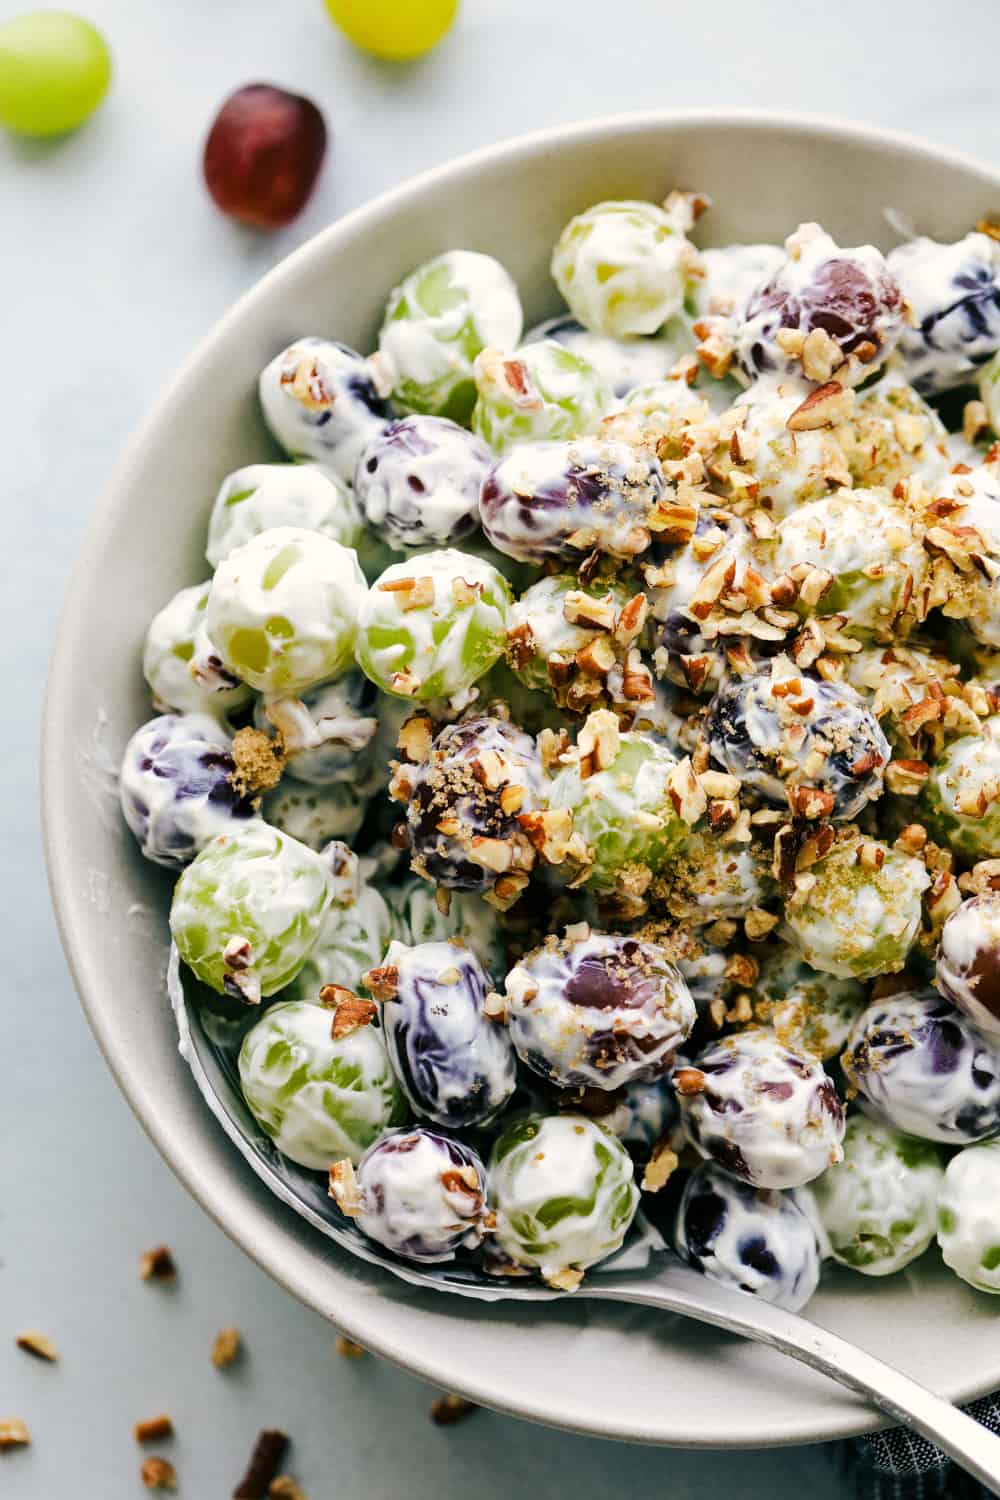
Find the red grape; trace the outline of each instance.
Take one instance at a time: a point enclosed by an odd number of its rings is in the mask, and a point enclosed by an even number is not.
[[[327,130],[321,111],[309,100],[267,84],[251,84],[238,90],[224,103],[211,128],[204,149],[204,175],[209,192],[220,209],[230,216],[261,229],[279,228],[291,222],[302,211],[312,192],[326,152]]]

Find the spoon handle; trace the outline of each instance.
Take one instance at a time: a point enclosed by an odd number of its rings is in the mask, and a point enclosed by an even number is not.
[[[678,1313],[761,1342],[810,1366],[870,1400],[895,1422],[917,1430],[996,1495],[1000,1495],[1000,1437],[933,1392],[867,1352],[802,1317],[735,1290],[730,1290],[685,1267],[674,1266],[650,1282],[627,1280],[584,1282],[575,1295],[649,1305]]]

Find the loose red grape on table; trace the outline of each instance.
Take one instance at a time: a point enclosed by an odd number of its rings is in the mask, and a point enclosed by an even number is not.
[[[299,215],[311,196],[325,156],[328,131],[322,114],[313,101],[270,84],[257,83],[240,88],[226,100],[214,121],[205,144],[203,162],[206,185],[217,206],[229,216],[262,230],[284,227]]]

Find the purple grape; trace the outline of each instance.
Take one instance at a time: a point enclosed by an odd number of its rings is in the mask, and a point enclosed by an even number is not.
[[[899,345],[907,380],[923,395],[932,396],[971,381],[977,368],[1000,350],[1000,242],[983,233],[971,233],[955,244],[944,244],[922,237],[894,249],[887,262],[913,313],[916,325],[905,328]]]
[[[538,807],[541,795],[541,767],[535,740],[503,719],[484,716],[444,727],[433,740],[427,759],[414,766],[404,765],[396,775],[390,789],[394,798],[407,804],[407,830],[413,870],[426,878],[450,889],[483,893],[503,890],[503,881],[532,869],[536,855],[518,820]],[[512,787],[521,790],[516,812],[505,810],[513,798]]]
[[[484,1229],[486,1171],[478,1154],[459,1140],[421,1126],[389,1132],[366,1151],[356,1170],[356,1196],[338,1187],[343,1178],[336,1167],[332,1175],[332,1194],[345,1212],[356,1218],[362,1232],[400,1257],[420,1263],[437,1263],[452,1260],[459,1248],[474,1249],[481,1243]]]
[[[313,191],[326,152],[327,132],[322,113],[312,101],[275,86],[257,83],[240,88],[225,101],[215,119],[204,147],[203,168],[207,188],[219,208],[231,217],[260,229],[275,229],[289,224],[301,213]]]
[[[871,1004],[854,1023],[843,1058],[844,1071],[851,1085],[861,1093],[867,1110],[901,1130],[924,1139],[958,1146],[1000,1135],[1000,1046],[946,999],[930,989],[901,992]]]
[[[718,1163],[724,1170],[754,1186],[780,1188],[803,1186],[841,1158],[845,1125],[843,1109],[833,1084],[817,1060],[789,1052],[772,1032],[759,1028],[737,1033],[710,1044],[691,1064],[675,1069],[674,1078],[685,1135],[702,1156]]]
[[[236,770],[229,737],[213,718],[195,714],[182,716],[166,715],[155,718],[136,731],[126,747],[119,776],[122,812],[145,857],[159,864],[178,869],[189,863],[212,838],[232,830],[235,823],[255,816],[254,800],[238,792],[231,781]]]
[[[682,1258],[711,1279],[754,1294],[771,1303],[796,1311],[806,1304],[819,1284],[820,1249],[813,1224],[794,1194],[755,1188],[728,1175],[710,1162],[698,1167],[687,1179],[677,1212],[674,1234],[676,1247]]]
[[[664,1074],[695,1023],[696,1009],[684,980],[663,949],[631,937],[591,932],[585,923],[579,931],[571,929],[560,942],[553,936],[513,967],[506,980],[511,1038],[521,1060],[536,1073],[564,1087],[589,1087],[610,1091],[631,1082],[650,1081]]]
[[[484,1127],[498,1114],[513,1093],[516,1079],[514,1053],[506,1028],[485,1016],[484,1003],[490,981],[470,949],[448,941],[423,943],[413,948],[398,942],[391,945],[379,974],[391,973],[393,994],[386,992],[382,1013],[387,1047],[395,1071],[415,1113],[445,1127]]]
[[[892,751],[878,721],[852,687],[787,672],[782,676],[765,669],[751,676],[729,679],[716,694],[709,711],[707,733],[713,758],[765,801],[780,806],[796,803],[796,797],[813,788],[824,795],[823,815],[834,820],[854,819],[866,804],[881,793],[884,770]]]
[[[962,903],[948,918],[942,930],[936,968],[936,982],[939,990],[983,1030],[992,1034],[1000,1033],[1000,892],[988,890]]]
[[[413,548],[447,546],[469,535],[479,525],[479,494],[493,457],[481,439],[448,419],[426,415],[412,415],[391,422],[370,441],[360,456],[354,478],[355,493],[369,527],[391,547],[401,551]]]
[[[656,457],[621,441],[584,437],[566,442],[522,443],[492,468],[483,485],[480,501],[481,520],[488,539],[498,551],[523,562],[539,562],[552,558],[578,562],[595,550],[628,560],[646,551],[652,538],[647,525],[659,504],[667,498],[668,486]]]
[[[802,342],[817,332],[827,336],[819,342],[833,357],[832,366],[821,375],[854,385],[888,358],[904,329],[904,299],[881,254],[872,245],[843,250],[818,225],[806,224],[787,240],[788,258],[775,274],[752,294],[737,321],[737,351],[744,370],[751,379],[766,373],[804,373],[810,378],[821,378],[813,361],[824,356],[820,351],[802,348]],[[782,333],[801,336],[797,346],[778,336]]]

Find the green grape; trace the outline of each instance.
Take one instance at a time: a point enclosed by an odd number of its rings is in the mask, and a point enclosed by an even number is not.
[[[995,435],[1000,437],[1000,354],[996,354],[981,370],[978,381],[981,398],[986,408],[989,421]]]
[[[385,363],[395,404],[407,411],[442,416],[467,425],[476,397],[473,362],[485,347],[514,348],[522,333],[522,311],[516,286],[505,268],[489,255],[453,249],[416,268],[390,295],[379,339],[379,359]]]
[[[612,390],[589,361],[551,339],[525,344],[509,355],[492,346],[476,359],[475,373],[478,397],[472,416],[472,428],[500,455],[520,443],[571,439],[594,431],[613,402]]]
[[[366,1023],[336,1038],[332,1035],[331,1012],[321,1006],[290,1000],[272,1006],[244,1038],[239,1057],[240,1080],[246,1102],[257,1121],[282,1153],[306,1168],[321,1170],[346,1157],[357,1164],[366,1149],[386,1130],[407,1119],[406,1104],[391,1071],[381,1031]]]
[[[238,469],[226,477],[216,497],[210,517],[206,557],[214,568],[235,550],[266,530],[289,526],[322,533],[346,547],[356,547],[364,524],[352,491],[334,473],[315,464],[255,464]]]
[[[261,692],[294,694],[342,674],[350,664],[359,609],[365,596],[365,581],[353,550],[318,532],[287,526],[262,531],[231,553],[216,568],[206,608],[205,622],[209,637],[226,669]]]
[[[294,979],[317,943],[333,891],[330,861],[258,819],[233,835],[223,835],[212,840],[182,874],[175,889],[170,916],[171,931],[181,957],[201,981],[216,991],[253,1003],[280,990]]]
[[[833,575],[833,583],[814,608],[822,615],[846,614],[845,634],[892,641],[907,633],[913,624],[911,600],[918,598],[927,570],[927,553],[913,531],[908,515],[885,490],[841,490],[829,496],[793,507],[780,521],[774,542],[767,544],[774,572],[780,574],[805,563]]]
[[[452,548],[416,555],[388,568],[372,586],[361,609],[357,639],[357,659],[365,674],[388,694],[422,700],[451,697],[471,687],[500,658],[505,648],[510,592],[506,579],[488,562]]]
[[[676,763],[668,749],[643,734],[625,733],[620,736],[617,752],[606,768],[584,778],[577,763],[563,767],[549,785],[548,807],[572,809],[574,831],[585,839],[593,859],[586,882],[597,891],[612,891],[628,866],[638,866],[659,874],[688,830],[675,811],[668,782]],[[591,720],[610,715],[597,714]]]
[[[795,891],[786,904],[787,938],[812,968],[835,976],[863,980],[902,970],[920,927],[922,912],[921,896],[931,880],[922,861],[877,841],[855,837],[837,843],[829,853],[810,868],[813,883]]]
[[[866,1275],[881,1276],[898,1271],[922,1254],[935,1235],[938,1198],[944,1179],[944,1151],[937,1144],[900,1133],[889,1125],[857,1114],[847,1122],[843,1161],[831,1167],[811,1186],[834,1260]]]
[[[573,219],[565,228],[553,252],[551,267],[553,277],[574,316],[589,330],[618,338],[655,333],[682,309],[687,282],[694,276],[697,255],[671,215],[654,203],[626,200],[597,203]]]
[[[44,11],[21,15],[0,26],[0,123],[16,133],[40,137],[64,134],[79,127],[101,103],[110,83],[112,67],[110,52],[101,34],[88,22],[68,12]]]
[[[532,584],[511,609],[508,655],[515,674],[527,688],[554,694],[559,682],[558,669],[564,666],[568,674],[574,667],[575,653],[593,641],[597,631],[592,623],[573,623],[566,617],[566,600],[571,594],[578,603],[581,596],[594,600],[609,601],[613,616],[618,616],[631,597],[631,591],[618,581],[599,578],[583,586],[574,574],[558,574],[545,577]]]
[[[154,616],[149,626],[143,651],[142,668],[156,708],[180,712],[209,713],[218,718],[237,712],[248,704],[254,696],[250,687],[225,671],[218,659],[213,663],[214,648],[204,626],[210,583],[183,588]]]
[[[638,1206],[631,1159],[619,1140],[590,1118],[569,1114],[550,1117],[534,1115],[514,1121],[494,1144],[489,1167],[489,1195],[497,1215],[496,1239],[499,1248],[517,1264],[537,1268],[548,1281],[569,1269],[584,1270],[620,1248]]]
[[[390,886],[385,892],[393,923],[393,936],[402,943],[414,946],[457,939],[475,955],[488,973],[495,976],[503,975],[507,966],[504,940],[494,909],[473,892],[452,891],[446,913],[442,911],[436,900],[434,887],[421,878],[416,878],[401,886]]]
[[[376,56],[396,61],[406,61],[419,57],[433,48],[449,30],[456,16],[459,0],[325,0],[326,7],[332,19],[356,46]]]
[[[364,990],[362,976],[381,964],[392,939],[394,926],[393,917],[383,897],[375,887],[366,885],[357,892],[356,899],[348,905],[332,905],[325,917],[318,941],[293,983],[284,993],[287,998],[318,1003],[320,991],[325,985],[334,984],[356,992]]]
[[[1000,773],[1000,719],[986,720],[987,733],[964,736],[952,742],[935,761],[923,794],[923,818],[934,837],[956,853],[971,862],[1000,855],[1000,806],[993,793]]]

